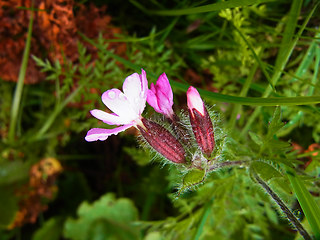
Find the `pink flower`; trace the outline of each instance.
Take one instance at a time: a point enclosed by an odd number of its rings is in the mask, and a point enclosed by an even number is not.
[[[187,103],[189,112],[190,124],[191,122],[193,132],[198,145],[203,153],[210,157],[213,151],[215,146],[215,142],[212,122],[209,115],[207,110],[198,92],[194,87],[190,86],[187,92]]]
[[[148,104],[152,106],[156,112],[160,113],[164,115],[168,118],[173,119],[174,113],[172,108],[173,104],[173,95],[171,87],[168,79],[165,73],[163,73],[158,79],[155,86],[152,82],[149,90],[148,91],[147,100]]]
[[[105,140],[111,135],[115,135],[133,126],[140,124],[142,124],[141,119],[141,115],[145,107],[146,103],[148,88],[148,84],[145,71],[142,69],[141,75],[135,73],[127,77],[124,82],[122,87],[123,91],[122,93],[119,89],[111,89],[107,91],[102,94],[102,102],[114,113],[109,113],[96,109],[89,112],[96,118],[110,125],[122,125],[122,126],[112,129],[92,128],[94,129],[89,130],[85,138],[88,142],[100,140]]]

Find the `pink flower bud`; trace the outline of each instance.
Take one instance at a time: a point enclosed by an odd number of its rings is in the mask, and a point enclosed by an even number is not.
[[[214,149],[215,145],[214,134],[212,122],[209,115],[207,110],[198,92],[194,87],[190,86],[187,92],[187,102],[189,114],[190,121],[195,138],[200,148],[203,153],[210,157]]]
[[[189,109],[196,109],[200,114],[204,116],[205,114],[205,107],[203,102],[198,92],[195,87],[190,86],[187,92],[187,104]]]
[[[152,82],[150,88],[148,91],[147,100],[148,104],[153,107],[155,111],[164,115],[169,119],[173,119],[174,113],[172,108],[173,104],[173,95],[171,87],[168,79],[165,73],[163,73],[158,79],[156,84],[155,86]]]
[[[175,163],[186,163],[185,156],[185,150],[181,144],[168,130],[156,123],[148,120],[142,117],[143,126],[137,125],[137,126],[145,140],[159,153],[169,160]]]

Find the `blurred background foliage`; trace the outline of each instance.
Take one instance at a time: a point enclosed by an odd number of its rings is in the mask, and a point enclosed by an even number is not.
[[[320,144],[319,105],[302,105],[296,96],[319,96],[319,64],[320,60],[319,31],[320,16],[316,1],[252,1],[248,0],[210,1],[113,1],[89,0],[85,1],[65,0],[6,0],[0,2],[0,107],[0,239],[50,239],[145,239],[149,240],[172,239],[301,239],[278,208],[260,187],[252,182],[251,171],[256,171],[290,207],[306,228],[310,228],[286,176],[285,165],[295,168],[315,200],[319,203],[319,152]],[[102,142],[86,143],[83,137],[91,127],[108,127],[90,116],[89,110],[105,108],[99,96],[109,88],[121,88],[124,78],[142,68],[146,70],[149,82],[154,82],[161,73],[165,72],[172,83],[176,109],[186,109],[185,89],[190,85],[206,91],[205,101],[222,115],[219,125],[225,141],[218,161],[233,160],[257,160],[249,167],[229,167],[208,174],[205,181],[189,189],[198,179],[183,182],[184,175],[175,166],[154,157],[153,153],[140,147],[136,137],[139,133],[133,129]],[[292,104],[280,108],[255,106],[254,99],[248,99],[247,105],[231,104],[215,98],[211,92],[244,97],[292,97]],[[185,189],[178,198],[177,191],[182,183]],[[145,116],[156,116],[148,106]],[[14,102],[18,95],[20,100],[15,111]],[[29,38],[30,48],[26,43]]]

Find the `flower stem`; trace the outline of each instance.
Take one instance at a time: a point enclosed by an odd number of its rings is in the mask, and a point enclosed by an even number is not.
[[[216,164],[211,165],[207,171],[210,172],[216,170],[214,169],[219,169],[225,167],[233,166],[236,165],[241,166],[245,166],[247,162],[248,161],[242,160],[238,160],[240,161],[227,161],[219,163],[214,163]]]
[[[287,217],[288,219],[295,227],[305,240],[312,240],[311,236],[308,233],[304,228],[297,218],[294,215],[291,211],[286,205],[274,191],[268,186],[266,182],[265,182],[255,173],[253,173],[253,175],[255,179],[266,191],[278,205],[283,212]]]

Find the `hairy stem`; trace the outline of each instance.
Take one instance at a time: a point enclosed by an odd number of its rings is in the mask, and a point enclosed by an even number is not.
[[[211,165],[207,171],[210,172],[216,170],[214,169],[219,169],[225,167],[233,166],[236,165],[241,166],[245,166],[247,163],[248,162],[244,160],[242,160],[237,161],[227,161],[219,163],[218,163]]]
[[[295,227],[302,236],[304,239],[308,240],[312,240],[312,239],[308,233],[304,228],[297,218],[294,215],[291,211],[286,205],[274,191],[268,186],[266,182],[265,182],[255,173],[253,173],[253,175],[255,179],[266,191],[278,205],[283,212],[287,217],[288,219]]]

